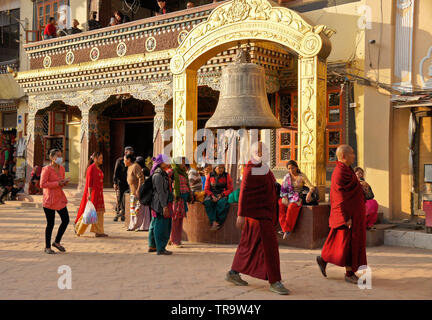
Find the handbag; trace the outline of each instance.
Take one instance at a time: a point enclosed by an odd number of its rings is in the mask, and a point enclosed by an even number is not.
[[[299,195],[302,200],[302,204],[305,205],[318,205],[319,199],[319,195],[316,189],[315,190],[312,194],[311,196],[311,200],[310,202],[306,202],[306,197],[310,190],[307,186],[304,186],[302,190]]]

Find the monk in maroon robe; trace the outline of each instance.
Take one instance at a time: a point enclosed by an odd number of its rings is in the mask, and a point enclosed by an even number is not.
[[[259,146],[252,149],[253,159],[245,166],[239,196],[237,226],[242,229],[241,239],[237,249],[231,269],[227,274],[225,279],[237,285],[248,285],[246,281],[242,280],[239,273],[243,273],[256,278],[269,281],[270,285],[270,290],[279,294],[289,294],[289,290],[285,288],[281,282],[280,265],[277,236],[275,227],[278,221],[277,214],[277,198],[274,175],[266,164],[263,164],[262,158],[262,145],[260,142]]]
[[[366,252],[365,197],[363,189],[353,170],[350,166],[354,163],[355,157],[353,149],[347,145],[342,145],[337,148],[336,154],[338,159],[331,181],[330,199],[331,209],[329,224],[331,229],[327,239],[322,249],[321,256],[317,256],[317,262],[323,275],[326,277],[326,266],[328,262],[346,268],[345,281],[358,284],[358,278],[354,273],[363,265],[367,266]]]

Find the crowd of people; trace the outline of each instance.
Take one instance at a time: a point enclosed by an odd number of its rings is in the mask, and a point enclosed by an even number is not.
[[[172,251],[166,249],[169,244],[181,248],[183,221],[189,210],[189,205],[198,202],[202,203],[208,216],[210,232],[217,232],[225,223],[231,202],[238,202],[237,227],[242,229],[241,238],[232,266],[225,279],[237,285],[248,285],[240,276],[241,273],[269,281],[271,290],[280,294],[290,294],[281,281],[277,234],[279,226],[285,240],[294,229],[303,205],[318,205],[319,198],[317,187],[313,186],[294,160],[287,163],[288,172],[280,185],[262,159],[264,144],[258,143],[251,148],[251,160],[242,168],[241,187],[234,191],[231,177],[223,164],[212,165],[207,163],[198,168],[189,164],[187,158],[179,157],[170,162],[168,157],[163,154],[148,160],[136,156],[132,147],[125,147],[123,156],[116,161],[113,182],[117,197],[116,215],[113,221],[125,221],[125,207],[129,205],[130,221],[127,231],[148,231],[148,252],[155,252],[159,255],[171,255]],[[322,274],[326,277],[326,266],[328,262],[346,268],[345,281],[355,283],[358,279],[355,274],[360,265],[366,265],[365,237],[367,228],[373,226],[377,217],[377,206],[370,185],[365,182],[363,168],[351,169],[355,157],[353,149],[345,144],[337,149],[337,164],[332,176],[330,195],[331,211],[329,223],[331,229],[317,262]],[[43,190],[43,206],[47,221],[45,253],[53,254],[52,246],[63,252],[65,248],[59,243],[69,221],[66,198],[62,189],[70,182],[65,177],[65,168],[61,165],[63,161],[60,149],[50,150],[50,163],[41,170],[39,185]],[[83,216],[89,201],[94,205],[98,220],[90,228],[96,237],[109,237],[104,231],[104,218],[105,208],[103,190],[102,153],[96,152],[91,157],[86,173],[86,181],[82,200],[76,217],[74,231],[79,238],[89,226],[84,221]],[[55,211],[59,213],[62,221],[54,242],[51,242]],[[265,174],[253,174],[254,169],[266,167]],[[129,194],[129,203],[125,203],[125,194]]]
[[[62,20],[60,26],[54,17],[50,17],[48,23],[45,27],[43,33],[43,38],[44,40],[83,32],[84,30],[78,27],[80,24],[77,19],[72,19],[72,24],[70,28],[65,27],[67,24],[67,16],[65,15],[61,17]],[[112,26],[124,23],[130,22],[131,18],[127,15],[123,13],[119,10],[116,10],[110,18],[109,24],[105,26],[100,23],[100,21],[96,19],[98,14],[95,10],[90,13],[90,17],[87,23],[87,30],[93,30],[109,26]],[[167,2],[164,0],[156,0],[159,8],[160,9],[153,14],[160,15],[169,13],[174,11],[167,6]],[[185,9],[190,9],[195,7],[194,1],[188,1]],[[213,0],[213,3],[221,1],[222,0]]]

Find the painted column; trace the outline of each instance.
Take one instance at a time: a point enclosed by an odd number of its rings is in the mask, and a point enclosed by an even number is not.
[[[35,109],[28,114],[27,140],[26,155],[26,180],[25,191],[28,192],[28,185],[31,178],[31,173],[33,169],[36,165],[43,166],[44,162],[43,145],[42,137],[43,135],[43,116],[36,114],[37,109]]]
[[[96,131],[97,117],[97,113],[93,112],[89,110],[91,106],[86,105],[82,105],[80,108],[82,117],[81,121],[80,132],[81,149],[80,156],[79,170],[78,185],[78,190],[81,192],[85,185],[86,174],[86,170],[88,165],[90,155],[97,150]]]
[[[198,94],[197,85],[197,71],[187,69],[180,74],[173,75],[173,118],[174,140],[174,148],[173,152],[174,156],[186,156],[189,160],[193,160],[194,151],[196,147],[196,143],[194,136],[197,129],[197,116],[198,102],[197,98]]]
[[[298,149],[298,158],[301,171],[305,173],[313,185],[317,186],[321,201],[325,200],[325,187],[326,175],[325,150],[326,100],[326,83],[327,69],[326,62],[321,60],[317,57],[307,58],[300,57],[298,61],[298,66],[299,70],[298,75],[298,130],[299,134]]]
[[[173,106],[170,104],[166,104],[161,102],[161,103],[155,105],[155,110],[156,114],[154,118],[154,125],[153,140],[154,144],[153,151],[153,155],[156,156],[162,153],[165,145],[165,141],[163,139],[163,133],[167,130],[172,128],[173,110]]]

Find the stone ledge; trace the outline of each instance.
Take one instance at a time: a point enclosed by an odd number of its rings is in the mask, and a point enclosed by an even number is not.
[[[330,230],[329,225],[330,205],[326,203],[322,203],[317,206],[303,206],[300,213],[295,227],[292,233],[284,240],[281,235],[278,234],[278,240],[280,245],[311,249],[321,248],[325,241]]]
[[[415,248],[428,249],[432,250],[432,234],[429,234],[423,231],[399,230],[396,230],[384,230],[384,244],[390,246],[398,246]]]

